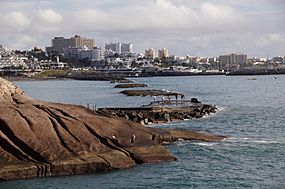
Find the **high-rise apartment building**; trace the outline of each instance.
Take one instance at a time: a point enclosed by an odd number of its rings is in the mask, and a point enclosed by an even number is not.
[[[131,43],[122,43],[121,46],[121,53],[133,53],[133,44]]]
[[[65,47],[66,48],[70,48],[68,47],[75,48],[86,46],[89,49],[93,49],[95,46],[95,40],[93,39],[89,39],[82,37],[78,35],[74,35],[76,36],[70,38],[70,39],[62,37],[53,37],[55,38],[51,40],[51,47],[46,47],[46,50],[49,55],[52,52],[57,52],[62,53]]]
[[[145,51],[145,58],[150,59],[154,59],[156,57],[155,53],[155,49],[151,48],[150,48],[146,50]]]
[[[246,64],[247,62],[247,54],[236,53],[232,53],[228,55],[221,55],[219,56],[219,60],[221,65],[234,64],[240,64],[238,65]]]
[[[107,43],[109,44],[105,44],[105,48],[106,50],[110,50],[114,52],[115,53],[121,54],[121,43]]]
[[[107,43],[109,44],[105,44],[105,48],[106,50],[110,50],[114,52],[114,53],[123,54],[133,53],[133,44],[131,43]]]
[[[170,57],[169,56],[168,49],[166,48],[162,48],[162,49],[158,51],[158,54],[159,58],[163,58],[162,59]]]

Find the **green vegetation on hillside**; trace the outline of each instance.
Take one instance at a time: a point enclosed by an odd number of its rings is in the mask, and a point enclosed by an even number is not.
[[[58,70],[52,69],[54,70],[46,70],[36,75],[35,78],[42,78],[55,77],[59,77],[64,75],[65,71],[63,70]]]

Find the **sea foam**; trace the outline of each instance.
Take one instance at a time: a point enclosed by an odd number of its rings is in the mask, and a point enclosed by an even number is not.
[[[234,143],[250,143],[265,144],[272,144],[283,143],[285,142],[269,139],[264,139],[248,138],[244,138],[232,137],[228,137],[230,138],[226,138],[222,141]]]

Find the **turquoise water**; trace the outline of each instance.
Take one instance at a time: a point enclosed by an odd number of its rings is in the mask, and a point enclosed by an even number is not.
[[[154,164],[139,165],[129,169],[100,174],[21,180],[4,182],[0,183],[0,189],[9,188],[90,188],[275,188],[285,188],[285,89],[285,76],[281,75],[274,81],[271,76],[256,76],[257,80],[247,80],[247,76],[240,76],[228,77],[224,76],[178,77],[132,78],[138,82],[148,84],[150,88],[173,90],[184,93],[189,98],[195,97],[204,102],[217,105],[220,111],[213,115],[200,119],[161,125],[156,127],[172,127],[189,128],[210,133],[226,135],[231,136],[224,141],[211,143],[180,141],[167,146],[178,159],[178,161]],[[65,81],[28,81],[16,82],[18,86],[22,88],[31,96],[35,98],[59,102],[85,105],[89,103],[97,107],[114,106],[135,106],[149,103],[152,99],[148,97],[127,97],[117,93],[121,90],[112,88],[115,84],[99,81],[77,81],[67,80]]]

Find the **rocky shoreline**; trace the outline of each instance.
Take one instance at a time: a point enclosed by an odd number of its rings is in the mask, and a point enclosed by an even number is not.
[[[189,130],[173,129],[164,129],[145,127],[140,124],[122,118],[99,114],[82,106],[46,102],[33,99],[28,96],[20,89],[4,79],[0,78],[0,180],[22,179],[27,178],[81,174],[110,171],[111,170],[128,168],[137,164],[152,163],[166,161],[172,161],[176,159],[163,144],[165,142],[173,142],[181,138],[185,140],[214,141],[224,140],[225,136],[212,135]],[[130,139],[133,133],[136,137],[135,143],[131,147]]]

